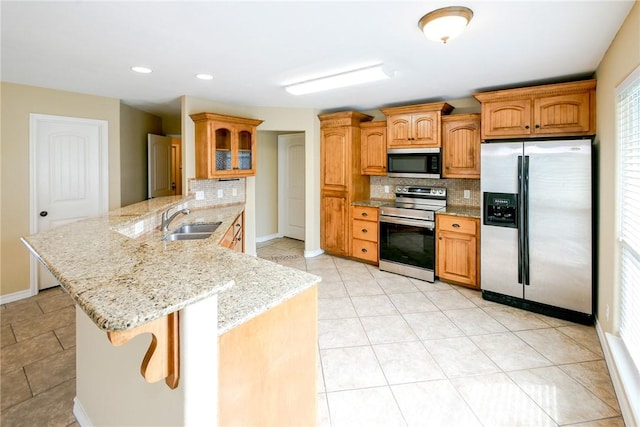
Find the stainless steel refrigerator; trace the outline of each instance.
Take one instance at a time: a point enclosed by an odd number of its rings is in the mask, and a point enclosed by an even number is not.
[[[591,139],[567,140],[532,140],[482,143],[481,148],[481,191],[482,195],[481,256],[481,289],[485,299],[516,306],[552,316],[587,324],[593,322],[592,213],[592,180]]]

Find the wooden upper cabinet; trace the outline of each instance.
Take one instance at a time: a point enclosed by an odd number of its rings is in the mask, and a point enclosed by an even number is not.
[[[547,85],[482,93],[473,96],[481,102],[482,122],[482,133],[481,138],[485,140],[492,139],[567,136],[595,135],[595,96],[596,80],[591,80],[577,82]]]
[[[322,187],[342,191],[346,191],[348,182],[349,153],[352,130],[348,127],[322,129],[321,134],[321,159],[331,159],[331,161],[325,161],[321,162],[322,168],[321,172],[322,182]]]
[[[257,163],[256,153],[257,145],[257,127],[263,120],[252,119],[209,113],[199,113],[190,116],[195,123],[196,173],[196,178],[201,179],[255,176]]]
[[[387,146],[390,148],[416,148],[441,147],[441,125],[440,120],[442,116],[448,114],[453,110],[452,106],[446,103],[433,103],[431,104],[425,104],[388,108],[380,110],[387,116]]]
[[[443,134],[442,138],[443,178],[457,178],[480,179],[480,114],[462,114],[456,115],[446,116],[442,118],[442,128]]]
[[[361,171],[362,175],[387,175],[387,141],[386,137],[387,133],[387,121],[377,121],[375,122],[369,122],[361,123],[361,158],[362,156]]]

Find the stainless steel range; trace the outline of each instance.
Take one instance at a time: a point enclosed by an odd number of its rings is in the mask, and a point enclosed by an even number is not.
[[[435,281],[435,212],[446,208],[446,188],[438,188],[411,186],[396,186],[396,202],[380,207],[380,249],[379,266],[380,270],[392,272],[431,282]]]

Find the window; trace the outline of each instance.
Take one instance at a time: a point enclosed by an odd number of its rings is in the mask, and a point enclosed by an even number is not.
[[[619,228],[620,262],[619,266],[620,288],[620,336],[637,369],[640,369],[640,66],[616,90],[617,100],[617,133],[619,148],[619,211],[620,217]]]

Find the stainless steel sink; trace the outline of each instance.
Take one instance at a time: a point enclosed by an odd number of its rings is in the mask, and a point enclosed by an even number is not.
[[[207,223],[185,224],[175,230],[170,234],[166,235],[162,240],[167,241],[190,240],[206,239],[220,226],[221,222],[214,223]]]
[[[193,233],[210,233],[210,234],[214,231],[220,226],[221,222],[217,222],[213,223],[202,223],[186,224],[181,226],[172,232],[175,233],[184,233],[188,234]]]

